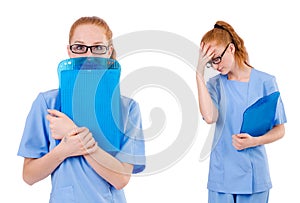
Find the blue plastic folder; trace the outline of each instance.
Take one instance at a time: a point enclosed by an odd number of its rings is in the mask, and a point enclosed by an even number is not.
[[[247,133],[254,137],[263,135],[271,129],[272,129],[275,123],[275,116],[277,104],[279,97],[280,93],[277,91],[269,95],[263,97],[257,100],[256,102],[246,109],[243,115],[243,120],[240,132],[243,133]]]
[[[120,65],[116,60],[97,57],[83,57],[79,58],[74,58],[61,61],[58,66],[59,84],[61,104],[61,111],[70,117],[75,122],[77,126],[84,126],[89,128],[98,144],[101,148],[108,152],[115,152],[120,150],[120,144],[123,137],[121,130],[120,90],[119,86],[120,74]]]

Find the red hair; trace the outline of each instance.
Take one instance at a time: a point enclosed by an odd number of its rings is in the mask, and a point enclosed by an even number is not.
[[[244,45],[244,42],[235,31],[232,26],[227,23],[223,21],[217,21],[213,29],[207,32],[203,37],[201,41],[205,43],[214,42],[218,45],[222,45],[225,47],[228,43],[232,42],[234,44],[235,48],[235,59],[239,67],[244,67],[245,64],[250,67],[252,67],[249,63],[249,57],[246,49]]]
[[[80,25],[84,25],[89,24],[98,26],[104,29],[105,34],[107,39],[108,39],[110,47],[111,46],[113,45],[112,40],[113,33],[112,32],[107,23],[102,19],[98,17],[94,16],[90,17],[82,17],[75,21],[73,24],[70,29],[69,36],[69,44],[71,43],[71,39],[72,39],[75,29]],[[112,59],[116,59],[116,54],[114,49],[113,47],[113,51],[111,57]]]

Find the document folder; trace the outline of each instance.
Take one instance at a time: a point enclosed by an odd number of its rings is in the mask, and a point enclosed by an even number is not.
[[[247,133],[254,137],[263,135],[271,129],[273,128],[275,120],[275,116],[277,104],[280,93],[277,91],[269,95],[263,97],[257,100],[256,102],[246,109],[243,115],[243,120],[241,128],[240,133]]]
[[[108,152],[115,152],[120,150],[120,145],[123,134],[121,130],[120,90],[119,86],[120,72],[120,65],[116,60],[97,57],[83,57],[79,58],[74,58],[61,61],[58,66],[58,71],[60,88],[61,107],[61,111],[70,117],[77,126],[84,126],[89,128],[98,144],[101,148]]]

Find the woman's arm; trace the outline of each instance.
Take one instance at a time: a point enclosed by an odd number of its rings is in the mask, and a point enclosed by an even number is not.
[[[207,63],[212,58],[214,54],[214,50],[210,49],[210,47],[204,45],[204,43],[201,43],[200,47],[199,56],[196,74],[196,78],[198,93],[198,100],[199,104],[200,112],[204,120],[209,124],[216,122],[216,121],[218,117],[218,111],[216,107],[213,103],[205,83],[204,75],[204,71]]]
[[[117,189],[121,189],[126,186],[130,179],[133,169],[133,165],[121,162],[99,147],[97,146],[95,151],[92,153],[88,153],[84,156],[89,163],[96,172],[103,178]],[[52,134],[56,139],[60,139],[64,136],[66,132],[72,129],[74,130],[74,126],[77,127],[72,120],[67,116],[61,112],[54,110],[48,110],[49,114],[47,115],[47,119],[50,123],[50,129]]]
[[[264,135],[262,136],[256,137],[257,139],[256,145],[260,145],[267,144],[274,142],[280,139],[284,136],[285,132],[285,129],[284,124],[279,124],[274,127]]]
[[[133,165],[127,163],[123,163],[118,160],[103,150],[99,147],[98,148],[95,152],[94,152],[84,156],[89,163],[96,172],[103,178],[117,189],[121,189],[127,185],[130,179],[133,169]]]
[[[47,154],[40,158],[24,158],[23,171],[23,178],[26,183],[30,185],[32,185],[37,182],[49,176],[65,158],[60,152],[60,147],[55,147],[54,149]]]
[[[201,75],[197,73],[196,76],[197,85],[198,91],[198,99],[200,112],[204,120],[209,124],[211,124],[217,121],[218,115],[218,111],[216,107],[213,103],[207,88],[205,82],[203,75]]]
[[[23,179],[27,184],[32,185],[37,182],[49,176],[67,157],[82,155],[92,153],[97,150],[97,146],[90,132],[85,128],[78,128],[77,131],[73,131],[69,134],[52,150],[41,158],[25,158],[23,168]]]
[[[274,127],[269,131],[265,134],[261,136],[256,137],[252,137],[252,136],[246,133],[232,135],[232,143],[234,147],[238,150],[241,150],[246,148],[253,147],[257,146],[271,143],[276,141],[280,139],[284,136],[285,132],[285,129],[284,124],[279,124]]]

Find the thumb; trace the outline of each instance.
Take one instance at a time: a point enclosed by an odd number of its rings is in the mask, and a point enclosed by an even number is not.
[[[57,110],[53,109],[49,109],[46,111],[49,111],[47,112],[53,116],[57,117],[61,117],[65,116],[65,114]]]
[[[75,135],[76,135],[84,131],[85,131],[89,130],[85,127],[79,127],[75,126],[68,134],[69,137]]]
[[[248,134],[244,133],[240,133],[242,134],[237,134],[237,137],[242,138],[247,138],[248,136]]]
[[[77,135],[79,132],[78,133],[78,128],[76,127],[74,127],[69,133],[68,132],[66,136],[70,137],[71,136]]]

